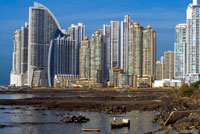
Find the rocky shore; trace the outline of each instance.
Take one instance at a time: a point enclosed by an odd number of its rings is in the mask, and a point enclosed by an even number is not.
[[[156,134],[199,134],[200,132],[200,101],[199,94],[200,96],[200,91],[196,91],[190,98],[186,97],[180,97],[179,95],[175,94],[173,94],[172,100],[171,100],[167,103],[167,107],[160,107],[159,112],[160,110],[160,114],[154,117],[154,118],[152,121],[164,126],[161,129],[155,132],[151,132],[151,133]],[[181,118],[170,123],[164,124],[167,122],[165,122],[173,111],[176,112],[177,112],[178,115],[176,115],[181,117]],[[190,113],[190,114],[186,116],[179,114],[178,113],[181,112]]]
[[[9,99],[0,99],[0,105],[32,106],[40,109],[47,110],[70,111],[100,112],[108,114],[120,114],[132,111],[132,110],[151,111],[157,111],[161,112],[151,121],[163,125],[169,116],[172,111],[200,110],[200,105],[199,92],[195,93],[191,98],[183,98],[178,95],[172,90],[141,90],[111,90],[107,89],[101,90],[29,90],[31,89],[26,90],[22,90],[10,91],[4,91],[0,92],[0,94],[28,94],[49,95],[54,97],[39,97],[24,99],[15,99],[17,100]],[[199,132],[199,124],[200,120],[194,120],[193,116],[191,117],[185,117],[189,119],[184,119],[179,120],[174,123],[163,126],[159,131],[151,133],[165,133],[169,134],[174,132],[182,133],[186,132],[190,133],[189,131]],[[181,125],[185,126],[187,127],[181,127]],[[194,115],[195,117],[200,115]],[[70,117],[68,117],[68,118],[70,121]],[[59,96],[62,95],[62,97]]]
[[[111,90],[84,90],[80,91],[80,90],[75,91],[67,90],[49,90],[51,91],[45,90],[21,90],[23,91],[17,90],[19,91],[14,91],[0,92],[0,94],[21,94],[19,93],[26,94],[30,94],[49,95],[54,97],[39,97],[23,99],[9,99],[3,100],[5,99],[0,99],[0,105],[22,105],[39,107],[50,110],[69,111],[84,111],[101,112],[109,114],[119,114],[132,111],[130,110],[138,110],[147,111],[158,110],[161,108],[166,106],[166,104],[174,92],[170,90],[169,91],[165,90],[130,90],[132,91],[126,90],[117,90],[119,91]],[[163,97],[170,97],[164,100]],[[62,95],[62,97],[59,96]]]
[[[59,120],[62,121],[64,123],[87,123],[90,119],[80,115],[78,116],[73,115],[73,116],[70,117],[68,116],[63,117]]]
[[[191,114],[190,116],[182,118],[183,119],[178,120],[173,124],[171,124],[167,126],[162,127],[161,129],[156,132],[151,132],[154,134],[199,134],[200,132],[200,113],[196,114]]]

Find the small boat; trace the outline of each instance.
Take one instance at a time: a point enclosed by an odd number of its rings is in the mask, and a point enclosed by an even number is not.
[[[92,129],[82,128],[82,131],[100,131],[100,129]]]
[[[123,121],[121,122],[117,122],[114,117],[114,121],[111,123],[111,127],[112,129],[115,128],[130,127],[130,120],[128,119],[123,119]]]

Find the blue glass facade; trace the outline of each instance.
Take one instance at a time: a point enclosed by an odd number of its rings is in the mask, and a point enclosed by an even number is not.
[[[69,74],[76,75],[75,64],[76,64],[75,59],[76,58],[75,53],[75,42],[72,40],[71,40],[69,35],[64,34],[58,29],[56,29],[53,33],[51,39],[49,50],[48,63],[48,80],[49,86],[53,86],[54,84],[54,79],[55,75],[64,74]]]

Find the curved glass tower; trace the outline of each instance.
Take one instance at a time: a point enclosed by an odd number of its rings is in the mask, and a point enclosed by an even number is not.
[[[59,23],[49,9],[47,8],[43,5],[35,2],[33,7],[29,8],[29,29],[28,58],[28,85],[30,86],[34,86],[38,87],[39,86],[44,87],[48,86],[47,71],[49,48],[51,37],[52,34],[55,29],[61,29]]]
[[[70,36],[66,34],[63,34],[61,30],[60,32],[60,29],[56,29],[53,33],[51,39],[49,50],[48,63],[48,80],[49,86],[54,86],[54,79],[55,75],[77,75],[76,72],[76,67],[75,69],[76,64],[75,60],[76,56],[75,49],[76,49],[74,40],[71,40]]]

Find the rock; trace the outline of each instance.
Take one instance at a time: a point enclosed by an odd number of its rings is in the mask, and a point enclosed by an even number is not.
[[[3,128],[8,126],[0,124],[0,128]]]
[[[167,129],[162,131],[155,132],[154,134],[181,134],[179,132],[174,129],[170,127],[170,128]]]
[[[164,120],[161,118],[160,117],[157,121],[158,124],[163,125],[164,124]]]
[[[81,115],[77,117],[73,115],[74,116],[69,117],[67,116],[60,119],[63,123],[86,123],[90,120],[89,119],[83,116],[81,116]]]
[[[152,119],[152,123],[156,123],[159,117],[159,115],[157,115]]]
[[[174,127],[178,130],[183,130],[188,129],[192,126],[194,125],[190,122],[181,122],[179,123],[174,124]]]
[[[193,130],[180,130],[180,133],[183,134],[199,134],[199,130],[195,129],[191,129]]]

